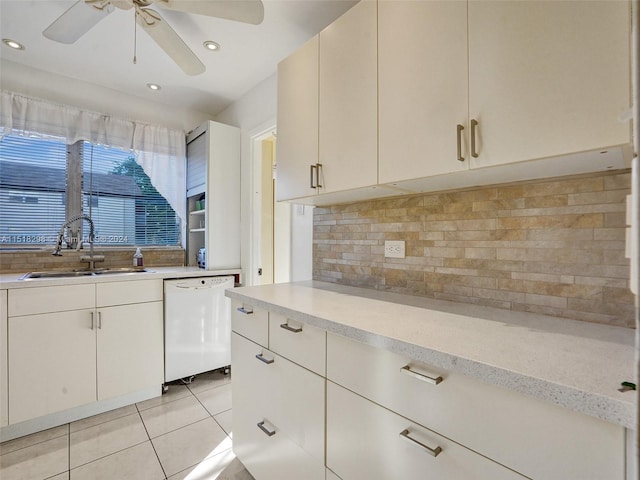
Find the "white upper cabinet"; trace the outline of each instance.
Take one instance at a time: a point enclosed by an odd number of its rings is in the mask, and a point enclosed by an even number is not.
[[[467,2],[457,1],[379,1],[379,179],[382,184],[458,171],[467,169],[469,164],[465,135],[468,129]],[[464,129],[459,132],[458,124]]]
[[[329,193],[378,184],[377,171],[377,127],[377,3],[373,1],[361,1],[321,32],[319,38],[319,193]]]
[[[478,122],[476,137],[477,158],[472,158],[472,168],[557,156],[626,144],[630,142],[630,123],[618,120],[630,107],[629,3],[625,1],[539,1],[513,2],[474,0],[469,2],[469,116]]]
[[[278,65],[278,101],[277,124],[278,134],[277,149],[277,201],[311,196],[317,193],[314,183],[317,178],[318,148],[318,55],[319,38],[315,36]]]

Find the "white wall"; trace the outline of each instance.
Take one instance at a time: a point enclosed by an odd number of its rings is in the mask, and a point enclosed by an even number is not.
[[[241,250],[241,261],[245,279],[252,278],[247,273],[250,267],[251,251],[251,240],[253,232],[251,213],[253,196],[252,173],[252,137],[263,133],[268,129],[276,126],[277,104],[277,75],[273,75],[256,86],[214,118],[219,122],[237,126],[241,128],[241,206],[242,216],[241,237],[242,241]],[[311,279],[312,271],[312,211],[311,207],[305,207],[306,215],[297,215],[295,206],[292,211],[291,234],[291,281]]]
[[[10,91],[66,105],[74,106],[87,110],[106,114],[123,119],[189,131],[210,118],[210,115],[190,110],[177,108],[96,85],[80,81],[69,77],[53,74],[5,60],[0,63],[1,73],[1,89]]]

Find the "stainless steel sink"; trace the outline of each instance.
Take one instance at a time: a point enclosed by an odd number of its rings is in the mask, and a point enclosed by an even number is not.
[[[139,273],[150,272],[146,268],[138,267],[120,267],[116,268],[111,268],[97,269],[93,271],[96,275],[107,274],[116,274],[121,273],[119,274],[130,273]]]
[[[146,269],[138,267],[123,267],[121,268],[110,268],[91,270],[56,271],[48,271],[30,272],[25,274],[20,277],[20,280],[24,280],[42,278],[63,278],[87,276],[98,275],[113,274],[141,273],[150,271]]]
[[[58,278],[71,277],[88,276],[93,275],[93,272],[86,270],[80,271],[50,271],[30,272],[25,274],[20,277],[20,280],[23,280],[39,278]]]

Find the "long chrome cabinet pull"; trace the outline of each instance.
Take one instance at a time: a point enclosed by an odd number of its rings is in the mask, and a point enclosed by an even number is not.
[[[324,185],[320,184],[321,170],[322,172],[323,165],[319,163],[317,163],[316,166],[316,185],[318,188],[322,188],[323,186]]]
[[[266,364],[270,364],[274,363],[274,359],[267,359],[266,356],[265,358],[261,352],[260,354],[256,354],[255,357]]]
[[[270,437],[276,434],[276,430],[270,430],[266,427],[265,426],[265,421],[260,421],[262,422],[257,423],[258,428],[263,431],[266,435]]]
[[[409,436],[409,431],[406,429],[399,433],[400,437],[408,441],[412,444],[420,447],[424,449],[428,453],[434,457],[437,457],[442,451],[441,447],[437,446],[434,449],[414,439]]]
[[[310,165],[310,188],[314,188],[313,189],[317,188],[315,184],[314,186],[314,170],[318,169],[317,168],[317,164],[315,165],[311,164],[313,165]]]
[[[466,161],[462,155],[462,133],[464,129],[463,125],[458,124],[457,127],[457,157],[458,161],[462,162]]]
[[[471,124],[471,154],[475,159],[479,156],[476,150],[476,130],[478,125],[478,121],[474,119],[471,119],[470,126]]]
[[[97,312],[97,316],[98,320],[97,327],[98,329],[102,329],[102,325],[101,312],[99,312],[101,311]]]
[[[297,327],[299,328],[292,327],[286,323],[282,324],[281,323],[280,327],[288,331],[295,333],[299,333],[303,331],[302,327]]]
[[[401,373],[403,373],[418,379],[432,384],[437,385],[443,381],[443,379],[441,376],[433,377],[423,374],[417,372],[412,370],[408,364],[400,369]]]
[[[238,306],[237,311],[243,314],[248,315],[253,314],[253,310],[248,310],[243,307],[239,307]]]
[[[91,325],[91,329],[94,330],[95,328],[95,324],[94,311],[90,312]]]

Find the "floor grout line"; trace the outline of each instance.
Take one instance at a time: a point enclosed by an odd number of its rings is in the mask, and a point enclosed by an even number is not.
[[[169,477],[168,476],[164,467],[161,461],[157,451],[149,433],[146,425],[143,418],[137,405],[136,404],[136,409],[137,411],[146,433],[149,441],[160,466],[162,470],[165,480]]]

